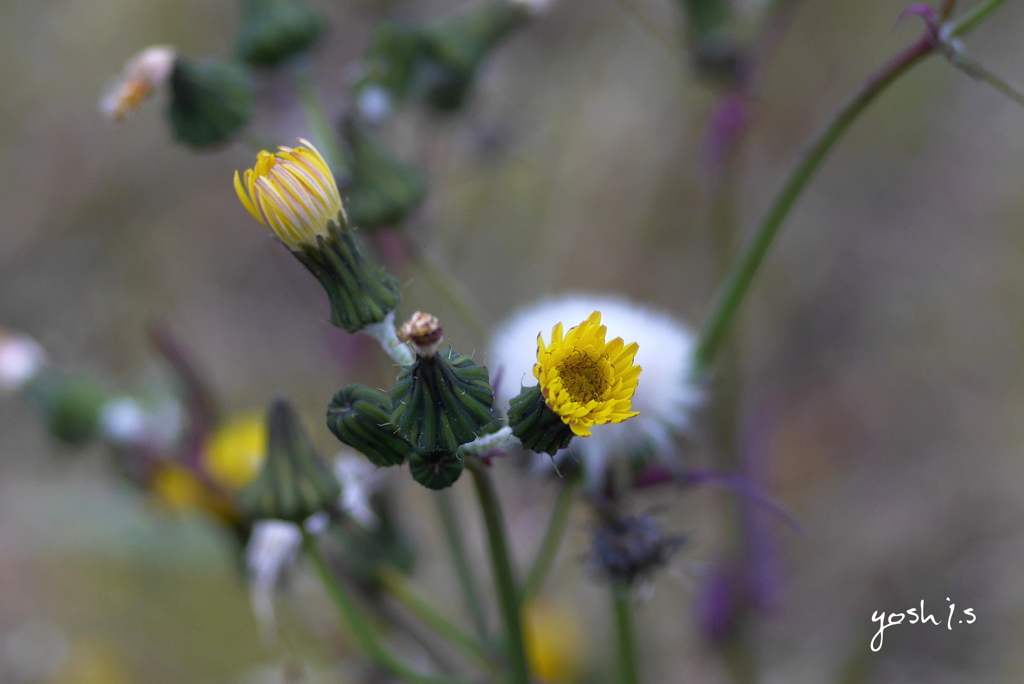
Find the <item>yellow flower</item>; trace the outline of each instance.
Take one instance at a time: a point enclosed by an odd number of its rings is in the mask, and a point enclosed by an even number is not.
[[[293,251],[299,251],[303,245],[317,247],[317,236],[327,237],[327,222],[338,221],[338,215],[343,211],[340,196],[333,175],[321,154],[307,140],[299,139],[305,147],[290,148],[281,146],[276,154],[259,151],[254,168],[245,171],[243,180],[235,171],[234,186],[242,204],[259,222],[268,227]]]
[[[90,636],[71,640],[62,656],[59,667],[49,677],[44,680],[46,684],[127,684],[135,680],[129,675],[123,655],[114,645],[100,638]]]
[[[173,463],[168,463],[160,466],[153,476],[149,486],[157,501],[172,512],[181,513],[199,511],[211,514],[216,518],[230,524],[237,520],[238,515],[231,502],[202,483],[194,474],[184,467]]]
[[[203,454],[203,467],[210,479],[230,492],[237,492],[249,484],[258,474],[266,458],[267,444],[267,428],[263,417],[257,414],[251,414],[234,419],[218,429],[207,442]]]
[[[106,93],[101,102],[101,108],[104,114],[113,121],[122,122],[127,114],[138,109],[156,90],[168,82],[176,61],[176,49],[168,46],[154,46],[144,50],[132,58],[126,65],[123,73],[110,91]]]
[[[548,684],[567,684],[576,680],[582,671],[585,659],[582,636],[583,632],[578,616],[566,606],[545,602],[531,603],[526,609],[524,617],[524,633],[526,649],[531,670],[539,680]]]
[[[639,347],[636,342],[626,345],[620,337],[606,343],[606,327],[601,324],[601,313],[595,310],[586,320],[563,335],[562,322],[553,327],[551,345],[545,345],[542,333],[538,335],[537,362],[533,369],[546,404],[578,436],[585,437],[591,434],[590,427],[601,424],[621,422],[639,414],[631,410],[631,399],[637,386],[641,368],[632,363]]]

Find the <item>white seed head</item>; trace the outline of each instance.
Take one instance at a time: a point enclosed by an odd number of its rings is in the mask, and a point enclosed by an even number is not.
[[[276,637],[274,602],[274,596],[282,571],[295,560],[302,538],[302,532],[299,526],[293,523],[277,520],[261,520],[254,524],[245,552],[246,564],[248,568],[250,596],[252,607],[264,639],[268,641],[274,641]]]
[[[334,473],[341,485],[342,493],[339,503],[339,509],[353,518],[365,528],[374,529],[380,521],[370,507],[369,498],[383,486],[387,470],[377,468],[363,457],[350,451],[341,451],[335,456]]]
[[[145,412],[136,400],[126,397],[117,397],[106,402],[102,408],[99,421],[101,433],[113,444],[123,446],[136,446],[146,442],[148,435],[148,420]]]
[[[643,368],[636,391],[632,398],[632,410],[640,412],[638,416],[619,423],[593,426],[591,436],[573,440],[570,451],[583,459],[589,480],[595,483],[600,477],[608,457],[634,452],[640,444],[650,446],[660,457],[669,458],[673,452],[672,435],[687,429],[692,411],[701,402],[701,392],[690,383],[691,355],[695,341],[693,333],[667,313],[640,306],[615,295],[570,294],[544,300],[518,311],[494,332],[488,358],[493,378],[501,375],[495,403],[507,411],[509,403],[523,387],[537,384],[532,372],[536,359],[537,334],[551,330],[554,324],[585,320],[594,310],[600,311],[609,336],[637,342],[640,346],[634,362]]]
[[[26,335],[8,332],[0,329],[0,389],[11,391],[16,391],[20,388],[48,364],[47,354],[37,342]]]
[[[357,107],[360,114],[365,121],[373,125],[383,124],[391,115],[394,109],[391,94],[383,87],[376,84],[369,84],[361,89],[357,97]]]

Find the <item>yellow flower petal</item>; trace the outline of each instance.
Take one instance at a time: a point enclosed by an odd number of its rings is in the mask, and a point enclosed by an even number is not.
[[[637,386],[641,368],[633,363],[638,347],[637,343],[625,344],[621,337],[605,342],[607,330],[601,323],[601,313],[595,310],[585,321],[565,332],[562,323],[556,324],[552,330],[550,344],[546,345],[542,332],[537,339],[537,362],[533,369],[546,403],[577,436],[585,437],[591,435],[590,426],[620,422],[638,414],[631,410],[631,398]]]
[[[299,251],[303,245],[316,246],[318,236],[326,237],[328,221],[336,221],[343,208],[335,180],[326,162],[317,150],[306,140],[300,139],[304,146],[295,148],[281,147],[276,154],[263,151],[259,152],[254,167],[246,171],[241,179],[236,171],[234,182],[236,192],[243,206],[261,223],[268,227],[293,251]]]

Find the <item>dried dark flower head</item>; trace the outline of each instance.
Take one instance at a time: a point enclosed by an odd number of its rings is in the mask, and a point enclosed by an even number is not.
[[[401,327],[398,332],[398,336],[401,341],[411,343],[413,349],[418,356],[426,358],[432,357],[440,346],[443,340],[443,329],[438,318],[428,313],[417,311]]]
[[[617,583],[631,584],[637,579],[650,574],[667,563],[670,557],[684,544],[684,536],[663,536],[655,519],[649,513],[636,516],[618,516],[613,514],[606,516],[594,526],[592,562],[597,571]]]

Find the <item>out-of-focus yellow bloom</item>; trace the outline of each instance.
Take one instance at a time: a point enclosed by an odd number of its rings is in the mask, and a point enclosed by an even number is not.
[[[216,431],[205,446],[202,460],[204,471],[213,482],[233,493],[239,491],[249,484],[258,474],[266,458],[267,444],[267,429],[264,418],[260,415],[252,414],[233,419]]]
[[[317,236],[327,237],[327,225],[329,221],[339,222],[338,216],[343,210],[336,183],[327,163],[314,146],[304,139],[299,140],[304,146],[295,148],[279,147],[278,153],[258,152],[255,168],[246,170],[242,178],[236,170],[234,185],[240,201],[256,220],[268,227],[293,251],[300,251],[303,246],[317,247]]]
[[[133,681],[126,671],[122,659],[116,650],[108,642],[92,639],[86,640],[74,640],[68,646],[67,654],[59,668],[46,680],[46,684],[128,684]]]
[[[538,381],[546,404],[578,436],[585,437],[591,435],[590,426],[608,423],[617,423],[640,414],[631,410],[631,399],[637,387],[641,368],[632,362],[639,348],[636,342],[626,345],[620,337],[606,343],[606,327],[601,324],[601,313],[595,310],[586,320],[563,335],[563,326],[560,322],[553,327],[551,345],[545,345],[542,333],[538,335],[538,351],[534,374]]]
[[[576,680],[583,668],[585,654],[582,639],[582,631],[577,615],[567,607],[547,602],[539,602],[529,605],[524,613],[526,648],[531,670],[538,679],[548,684],[567,684]]]
[[[210,514],[224,522],[231,523],[235,522],[239,516],[232,503],[222,495],[210,489],[185,467],[171,463],[160,465],[150,482],[150,490],[160,503],[173,512],[179,513],[200,511]]]
[[[177,58],[176,50],[169,46],[152,46],[135,55],[126,65],[121,77],[101,100],[101,111],[110,119],[118,122],[123,121],[127,114],[138,109],[156,90],[168,82]]]

